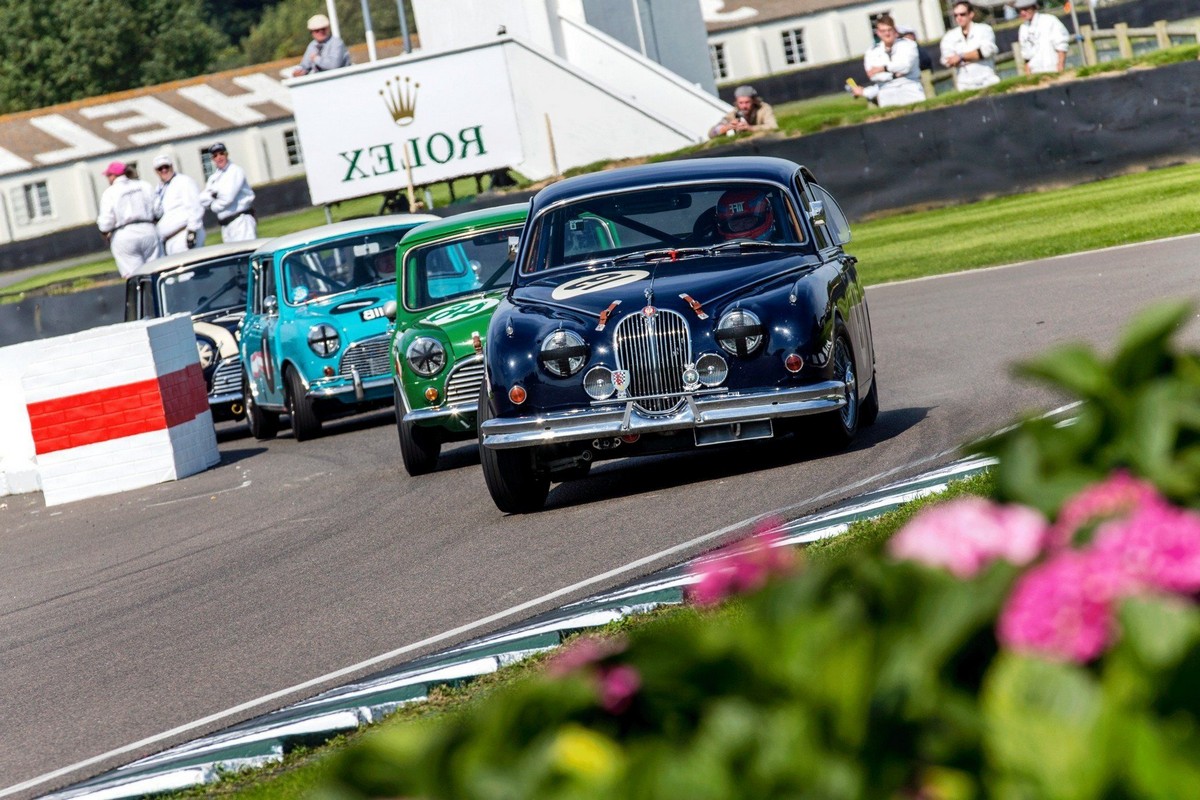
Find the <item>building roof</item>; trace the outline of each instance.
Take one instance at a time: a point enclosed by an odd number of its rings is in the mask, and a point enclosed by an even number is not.
[[[723,0],[709,0],[701,3],[704,22],[709,33],[722,32],[765,23],[806,16],[816,13],[862,4],[864,0]]]

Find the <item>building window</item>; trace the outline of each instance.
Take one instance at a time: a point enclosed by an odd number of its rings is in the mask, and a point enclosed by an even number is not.
[[[709,52],[714,78],[718,80],[724,79],[728,77],[728,69],[725,54],[725,48],[723,43],[715,43],[709,45]]]
[[[807,61],[803,29],[795,29],[781,32],[785,60],[788,65],[794,65],[803,63]]]
[[[200,151],[200,155],[203,175],[206,182],[213,173],[215,171],[211,155],[206,148],[206,149]]]
[[[288,161],[289,166],[298,166],[303,164],[303,157],[299,140],[295,129],[286,129],[283,134]]]
[[[13,205],[18,224],[24,225],[39,222],[52,218],[53,214],[47,183],[43,181],[36,181],[12,190]]]

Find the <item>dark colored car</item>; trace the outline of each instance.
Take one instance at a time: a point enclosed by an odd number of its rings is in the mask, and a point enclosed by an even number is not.
[[[479,404],[481,459],[488,488],[499,509],[510,513],[535,510],[543,505],[551,482],[583,477],[596,459],[656,453],[763,438],[797,430],[829,444],[844,446],[879,413],[874,350],[866,298],[853,258],[842,249],[850,237],[849,225],[834,199],[804,166],[774,158],[711,158],[633,167],[564,180],[537,193],[521,240],[512,287],[493,315],[486,339],[486,376]]]
[[[238,331],[245,312],[248,267],[251,254],[268,239],[249,240],[192,249],[147,262],[126,280],[126,321],[164,317],[180,312],[192,315],[200,362],[207,385],[210,407],[215,421],[239,418],[244,414],[241,359],[238,350]]]

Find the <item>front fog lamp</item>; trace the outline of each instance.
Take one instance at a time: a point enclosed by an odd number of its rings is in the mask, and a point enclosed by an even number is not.
[[[735,308],[723,314],[717,326],[716,338],[721,348],[732,355],[747,356],[755,352],[763,342],[763,329],[759,318],[753,313],[745,309]]]
[[[307,338],[308,344],[314,353],[322,357],[330,357],[340,349],[340,338],[336,329],[331,325],[323,323],[311,326]]]
[[[698,374],[699,383],[708,387],[718,386],[724,382],[728,375],[728,365],[724,358],[714,353],[708,353],[700,356],[697,360],[695,367]]]
[[[198,353],[199,363],[202,369],[207,369],[213,364],[216,359],[216,350],[215,343],[210,339],[203,337],[197,337],[196,341]]]
[[[596,366],[587,372],[583,380],[585,392],[595,400],[603,400],[612,396],[616,389],[612,372],[608,367]]]
[[[539,360],[543,368],[553,376],[563,378],[573,375],[583,368],[587,358],[587,348],[582,338],[574,332],[560,329],[547,336],[543,341],[540,349]]]
[[[441,342],[431,337],[417,337],[408,347],[406,353],[406,359],[412,370],[420,376],[426,378],[433,377],[443,369],[446,363],[446,352]]]

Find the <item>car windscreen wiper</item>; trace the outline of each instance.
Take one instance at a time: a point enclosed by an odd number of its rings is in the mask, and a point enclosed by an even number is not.
[[[665,248],[633,252],[613,257],[610,261],[614,264],[632,260],[642,260],[646,261],[659,260],[668,260],[672,261],[689,256],[706,255],[710,254],[710,248],[704,247],[681,247],[679,248]]]
[[[805,247],[803,243],[791,242],[776,242],[747,239],[738,239],[714,245],[708,250],[713,253],[731,250],[768,249],[782,249],[791,250]]]

